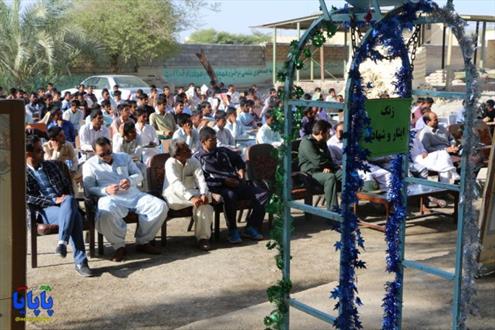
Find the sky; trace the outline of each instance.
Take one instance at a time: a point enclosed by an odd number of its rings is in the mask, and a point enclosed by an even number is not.
[[[200,15],[196,30],[199,29],[212,28],[219,31],[225,31],[235,33],[251,34],[250,26],[253,26],[315,14],[319,11],[319,0],[205,0],[210,3],[218,3],[218,12],[205,11]],[[495,16],[495,0],[454,0],[454,4],[457,11],[462,14],[479,15],[491,15]],[[326,0],[327,7],[335,6],[338,8],[344,7],[345,1],[334,1]],[[191,29],[181,33],[180,38],[182,41],[196,29]],[[448,1],[440,0],[436,2],[442,6]],[[260,32],[268,33],[272,30],[260,29]]]

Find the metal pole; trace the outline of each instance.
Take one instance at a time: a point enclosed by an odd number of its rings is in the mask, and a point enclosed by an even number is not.
[[[349,56],[345,56],[348,54],[346,54],[348,47],[347,49],[348,40],[347,33],[344,29],[344,58],[343,65],[344,63],[343,70],[343,75],[344,81],[346,78],[346,70]]]
[[[441,69],[443,70],[445,67],[445,51],[446,35],[446,31],[447,27],[444,23],[443,27],[442,40],[442,56]]]
[[[272,51],[272,79],[273,85],[275,85],[277,77],[276,60],[277,51],[276,53],[277,39],[277,28],[274,28],[273,32]]]
[[[482,25],[481,43],[480,58],[480,64],[479,66],[482,71],[484,69],[486,52],[486,47],[485,49],[486,43],[486,27],[487,23],[485,20]]]
[[[313,81],[314,79],[314,67],[313,52],[311,52],[310,63],[310,80]]]
[[[301,37],[300,22],[297,22],[297,35],[299,41]],[[296,80],[298,84],[300,81],[300,70],[297,70],[296,73]]]
[[[473,61],[474,65],[476,66],[477,60],[477,54],[479,39],[479,21],[476,22],[475,39],[475,45]]]
[[[325,69],[324,68],[325,63],[324,58],[324,46],[326,45],[322,45],[320,48],[320,78],[322,82],[325,80],[324,74]]]

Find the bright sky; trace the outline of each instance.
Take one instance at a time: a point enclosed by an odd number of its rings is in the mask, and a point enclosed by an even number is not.
[[[318,13],[319,9],[319,0],[206,0],[211,3],[219,3],[219,12],[210,12],[206,11],[200,16],[199,29],[210,28],[220,31],[249,34],[252,30],[248,27],[310,15]],[[454,0],[454,4],[457,11],[462,14],[479,15],[495,15],[495,0]],[[339,8],[344,7],[345,1],[333,1],[327,0],[326,2],[329,9],[333,5]],[[182,41],[195,30],[188,30],[180,34]],[[436,2],[440,5],[446,4],[447,0],[440,0]],[[270,30],[259,30],[262,32],[270,32]]]

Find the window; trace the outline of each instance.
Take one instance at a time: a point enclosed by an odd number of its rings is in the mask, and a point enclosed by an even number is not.
[[[131,76],[121,76],[119,77],[114,77],[114,79],[115,83],[119,85],[119,88],[136,88],[149,87],[147,83],[144,82],[144,81],[137,77]]]

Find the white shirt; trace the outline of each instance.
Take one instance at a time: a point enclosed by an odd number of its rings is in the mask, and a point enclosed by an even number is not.
[[[112,153],[113,161],[111,165],[104,162],[97,156],[93,156],[83,164],[83,181],[85,190],[92,195],[101,197],[108,195],[105,191],[106,187],[113,184],[119,184],[121,180],[126,179],[130,180],[130,187],[125,191],[120,191],[111,197],[121,202],[125,207],[134,208],[137,201],[143,194],[136,186],[141,183],[143,179],[141,172],[132,160],[130,156],[124,153]]]
[[[216,131],[216,135],[218,143],[218,146],[235,147],[235,141],[230,131],[224,127],[223,129],[220,129],[216,126],[214,126],[214,130]]]
[[[93,151],[93,145],[96,140],[100,137],[105,137],[110,139],[109,131],[107,127],[103,126],[97,131],[93,128],[93,124],[91,122],[90,124],[86,124],[81,127],[79,131],[80,145],[81,150],[88,151]]]
[[[80,125],[81,121],[84,119],[84,115],[82,111],[78,109],[75,113],[71,111],[73,110],[69,109],[63,113],[63,119],[69,121],[73,124],[75,130],[79,130],[81,126]]]
[[[203,195],[207,195],[209,192],[199,160],[195,158],[189,158],[184,165],[175,158],[171,157],[165,162],[165,175],[163,187],[163,195],[169,204],[175,204],[190,200],[194,196]]]
[[[261,144],[262,143],[271,144],[276,147],[279,147],[283,142],[283,141],[279,133],[274,131],[269,125],[265,124],[264,124],[259,130],[256,135],[256,142]]]
[[[200,147],[199,136],[198,132],[196,130],[192,129],[191,135],[187,135],[183,128],[178,128],[174,133],[172,137],[173,140],[177,140],[179,139],[184,140],[191,150],[193,152],[197,151]]]
[[[144,124],[141,128],[141,126],[138,122],[135,126],[136,130],[141,142],[142,150],[142,162],[148,166],[150,161],[153,156],[160,153],[159,142],[155,129],[149,124]],[[153,143],[157,146],[155,147],[146,147]]]
[[[127,153],[133,160],[137,160],[141,161],[141,145],[142,145],[140,137],[136,135],[136,139],[131,142],[125,142],[124,137],[118,133],[113,135],[113,140],[112,144],[113,152],[120,152]]]
[[[227,120],[227,122],[225,126],[225,129],[228,129],[233,137],[235,138],[233,139],[237,139],[243,136],[247,131],[243,125],[241,124],[239,120],[235,120],[237,121],[235,123],[231,123],[231,122]]]
[[[327,142],[327,146],[332,157],[332,159],[336,164],[340,166],[342,165],[343,151],[343,140],[339,140],[336,135],[333,135]]]

